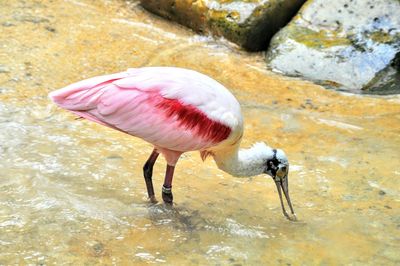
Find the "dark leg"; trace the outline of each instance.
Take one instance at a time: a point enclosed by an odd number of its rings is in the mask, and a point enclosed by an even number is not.
[[[173,200],[172,187],[172,182],[174,171],[174,166],[167,165],[166,173],[165,178],[164,184],[162,188],[162,195],[163,201],[167,204],[172,204]]]
[[[152,180],[152,175],[154,163],[155,163],[158,157],[159,153],[155,150],[154,149],[152,153],[146,162],[143,168],[143,170],[146,186],[149,198],[152,203],[156,203],[157,201],[155,197],[153,185]]]

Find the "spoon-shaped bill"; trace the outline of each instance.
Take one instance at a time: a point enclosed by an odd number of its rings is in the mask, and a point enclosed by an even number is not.
[[[292,206],[289,194],[288,183],[288,176],[286,175],[285,177],[278,181],[275,181],[275,185],[276,184],[279,196],[282,209],[284,216],[290,220],[294,221],[297,220],[297,219]],[[293,216],[294,217],[290,217],[286,211],[285,207],[283,202],[281,189],[282,189],[286,199],[288,205],[290,209]]]

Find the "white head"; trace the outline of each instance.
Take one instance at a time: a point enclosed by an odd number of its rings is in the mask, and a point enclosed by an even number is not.
[[[256,143],[249,149],[239,150],[237,159],[229,162],[226,168],[229,169],[223,169],[225,166],[219,167],[235,176],[252,176],[262,174],[266,174],[272,177],[277,187],[283,212],[286,217],[291,220],[296,219],[289,195],[288,184],[289,163],[285,153],[279,149],[274,149],[268,146],[264,143]],[[286,211],[283,203],[281,190],[282,189],[286,199],[292,214],[293,214],[294,218],[290,218]]]
[[[258,142],[253,145],[250,149],[243,149],[239,151],[238,156],[238,162],[234,162],[235,166],[232,167],[234,172],[233,175],[238,176],[252,176],[262,174],[267,174],[272,177],[274,181],[278,181],[282,179],[287,174],[289,167],[289,163],[287,158],[285,154],[282,150],[278,149],[274,149],[268,146],[262,142]]]

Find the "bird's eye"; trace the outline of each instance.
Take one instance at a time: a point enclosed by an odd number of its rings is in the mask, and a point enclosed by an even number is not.
[[[287,167],[285,166],[280,169],[284,172],[288,171],[287,170]]]

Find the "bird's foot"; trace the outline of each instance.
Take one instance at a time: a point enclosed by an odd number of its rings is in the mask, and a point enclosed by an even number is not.
[[[294,222],[292,221],[297,221],[297,217],[293,212],[291,217],[285,210],[283,213],[284,215],[288,220]]]
[[[162,197],[165,204],[173,205],[171,204],[173,203],[173,199],[172,188],[170,187],[168,188],[164,186],[162,188]]]
[[[158,202],[156,198],[155,195],[153,195],[149,197],[150,202],[153,204],[159,203]]]

